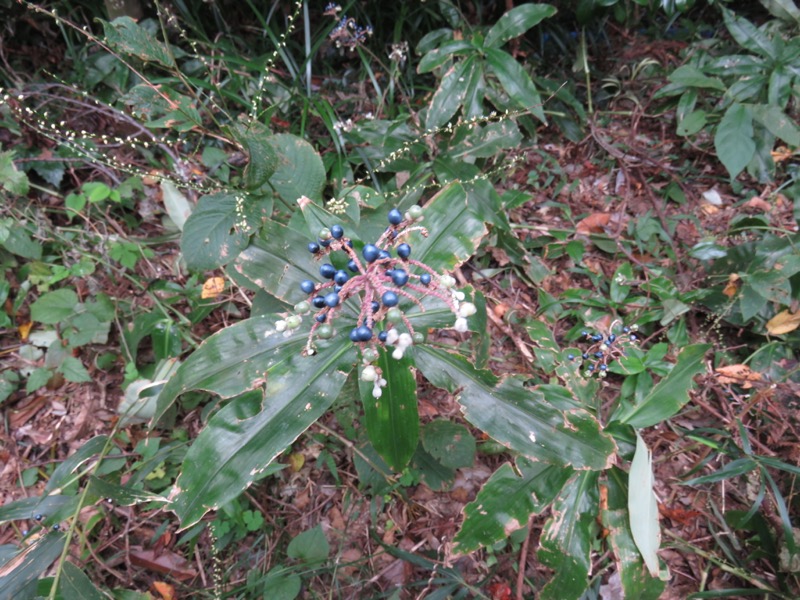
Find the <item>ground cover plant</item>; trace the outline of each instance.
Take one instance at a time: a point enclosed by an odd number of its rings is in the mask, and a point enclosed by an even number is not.
[[[0,105],[0,258],[3,505],[0,509],[0,598],[49,597],[625,598],[794,597],[798,594],[797,474],[798,215],[796,6],[783,0],[754,9],[726,3],[630,2],[526,3],[398,3],[379,15],[366,3],[274,3],[266,8],[180,1],[118,16],[80,3],[2,5],[9,34]]]

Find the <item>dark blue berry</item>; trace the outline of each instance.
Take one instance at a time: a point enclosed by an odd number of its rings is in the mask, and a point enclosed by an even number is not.
[[[389,223],[393,225],[397,225],[401,223],[403,218],[402,213],[398,209],[394,208],[389,211],[388,215],[388,219]]]
[[[575,359],[575,355],[573,354],[569,354],[568,353],[567,358],[569,361],[573,361]]]
[[[352,240],[348,240],[346,244],[348,247],[353,248],[353,242]]]
[[[427,273],[425,273],[420,276],[420,282],[424,285],[428,286],[431,282],[431,275]]]
[[[52,528],[55,531],[59,531],[60,529],[60,525],[58,524],[54,524]]]
[[[630,332],[630,328],[626,326],[622,328],[623,333],[628,333]]]
[[[338,285],[334,285],[333,290],[338,293],[339,292],[340,292],[343,287],[344,286],[340,285],[336,284]]]
[[[319,245],[325,248],[329,247],[331,242],[331,239],[321,240],[322,239],[318,240]]]
[[[347,264],[347,268],[353,273],[357,273],[359,269],[358,268],[357,263],[353,259],[349,260]]]
[[[380,308],[380,303],[376,301],[372,301],[371,304],[371,308],[373,313],[377,312]]]
[[[344,236],[344,232],[343,228],[339,225],[334,225],[330,227],[331,236],[335,239],[340,239]]]
[[[318,314],[315,318],[316,321],[320,323],[324,323],[326,319],[326,315],[324,314]]]
[[[382,331],[378,333],[378,338],[381,342],[385,342],[388,336],[388,332],[386,331]]]
[[[581,332],[581,336],[584,337],[586,337],[590,335],[587,331],[583,330]]]
[[[607,370],[607,365],[603,364],[601,364],[599,368],[600,368],[601,371],[603,371]]]
[[[300,287],[303,292],[307,294],[313,293],[315,289],[315,283],[310,280],[304,280],[300,283]]]
[[[608,344],[612,344],[616,339],[616,335],[614,334],[610,334],[607,341]]]
[[[354,343],[359,341],[358,332],[358,328],[354,328],[350,331],[349,335],[349,339]]]
[[[35,520],[37,521],[41,521],[44,517],[44,515],[40,514],[36,514],[34,517]]]
[[[349,276],[347,272],[343,270],[337,270],[333,278],[335,283],[339,285],[343,285],[349,280]]]
[[[587,369],[587,370],[591,372],[592,371],[594,371],[594,365],[589,365]]]
[[[332,279],[337,271],[333,265],[329,263],[326,263],[321,265],[319,270],[320,274],[323,278]]]
[[[391,257],[391,255],[388,251],[384,250],[381,250],[378,255],[378,259],[382,260],[387,259]]]
[[[637,340],[637,336],[634,334],[632,334],[629,336],[631,341],[635,341]]]
[[[371,244],[366,244],[362,250],[362,254],[365,260],[370,263],[378,259],[380,251],[375,245]]]
[[[595,352],[594,355],[597,358],[601,358],[603,356],[603,352],[599,351],[597,352]]]
[[[591,339],[593,340],[591,341],[597,342],[602,341],[603,337],[601,334],[594,334]]]
[[[382,296],[382,302],[385,306],[390,307],[396,306],[399,301],[397,294],[391,291],[386,291]]]
[[[356,334],[358,338],[358,341],[362,341],[362,342],[371,340],[373,336],[372,330],[368,327],[363,325],[356,328]]]
[[[324,296],[324,304],[331,308],[335,307],[339,304],[340,300],[339,294],[335,292],[330,292]]]
[[[322,308],[326,306],[324,298],[321,296],[317,296],[312,299],[312,305],[316,308]]]
[[[583,353],[582,356],[583,359],[586,360],[589,358],[589,354],[587,353]]]
[[[309,252],[313,254],[317,254],[320,250],[320,246],[318,243],[314,242],[309,242],[307,247]]]
[[[396,251],[397,254],[400,258],[405,259],[409,257],[411,252],[411,248],[408,244],[404,243],[397,246]]]
[[[409,279],[409,275],[405,270],[401,269],[396,269],[392,272],[391,276],[393,283],[398,286],[402,286],[406,284]]]

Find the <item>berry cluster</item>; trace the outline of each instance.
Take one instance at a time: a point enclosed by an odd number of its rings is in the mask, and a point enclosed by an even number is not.
[[[309,297],[294,306],[294,313],[276,322],[276,330],[287,334],[301,326],[304,314],[313,313],[313,321],[305,351],[307,355],[314,354],[314,338],[329,339],[334,335],[333,321],[347,300],[355,298],[361,304],[356,324],[349,333],[349,339],[360,346],[364,365],[360,379],[374,383],[373,395],[378,398],[387,381],[382,378],[380,368],[371,365],[378,357],[378,347],[393,346],[392,357],[400,360],[409,347],[424,340],[424,335],[414,329],[410,321],[399,307],[402,300],[410,300],[424,312],[421,297],[432,296],[447,304],[456,317],[454,327],[460,333],[468,330],[467,318],[475,314],[477,309],[471,302],[465,302],[465,293],[454,289],[456,282],[452,276],[438,273],[425,264],[412,258],[412,248],[406,241],[411,233],[418,232],[424,237],[428,237],[428,231],[417,223],[423,221],[422,208],[414,205],[404,215],[396,208],[389,211],[387,228],[375,243],[366,243],[359,254],[341,226],[333,225],[320,230],[317,241],[308,242],[308,251],[322,263],[319,269],[322,283],[303,279],[299,288]],[[335,253],[345,253],[344,269],[335,267],[330,257]]]
[[[338,18],[337,24],[329,34],[329,38],[336,43],[337,48],[345,47],[354,50],[357,46],[362,45],[366,42],[367,38],[372,35],[373,31],[371,26],[362,27],[358,25],[354,19],[343,15],[339,18],[338,14],[343,8],[339,5],[334,3],[330,3],[325,6],[324,15]]]
[[[606,336],[601,333],[582,331],[581,336],[592,344],[578,357],[573,354],[568,354],[566,358],[570,361],[582,360],[581,368],[587,377],[597,373],[600,378],[606,377],[609,363],[623,356],[627,356],[625,348],[628,344],[637,342],[638,338],[637,334],[638,326],[634,324],[629,327],[623,326],[620,333],[613,333],[614,326],[610,329],[613,331]]]

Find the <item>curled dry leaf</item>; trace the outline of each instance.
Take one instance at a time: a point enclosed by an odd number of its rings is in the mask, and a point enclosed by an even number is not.
[[[604,233],[604,228],[608,225],[611,218],[611,213],[592,213],[580,221],[576,226],[576,233],[586,235],[593,233]]]
[[[211,277],[205,281],[202,287],[201,296],[202,299],[212,299],[217,297],[225,290],[225,280],[221,277]]]
[[[767,322],[766,327],[767,331],[773,335],[780,335],[788,333],[797,329],[800,324],[800,311],[795,312],[791,312],[788,310],[783,310]]]
[[[762,374],[751,370],[747,365],[741,364],[731,365],[720,367],[715,369],[719,382],[725,384],[732,384],[741,385],[743,389],[750,389],[754,382],[762,381]]]
[[[740,278],[738,274],[733,273],[729,275],[727,284],[723,290],[723,294],[729,298],[733,298],[737,294],[739,287],[739,282]]]
[[[750,212],[759,212],[766,213],[770,211],[772,207],[770,203],[764,200],[760,196],[755,196],[746,202],[742,207],[745,211]]]

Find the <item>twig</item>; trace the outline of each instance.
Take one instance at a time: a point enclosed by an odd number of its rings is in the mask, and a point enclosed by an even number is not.
[[[520,558],[517,577],[516,588],[516,600],[523,600],[523,589],[527,559],[529,544],[532,533],[531,528],[532,514],[528,520],[528,533],[523,543],[520,554]]]

